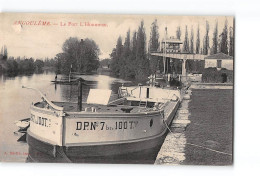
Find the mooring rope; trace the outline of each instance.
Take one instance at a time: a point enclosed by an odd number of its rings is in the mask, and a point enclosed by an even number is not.
[[[216,150],[206,147],[194,144],[186,142],[187,145],[189,145],[197,147],[206,149],[214,152],[227,155],[232,156],[232,154],[220,151]],[[163,118],[163,123],[164,122],[166,126],[170,133],[174,134],[169,127],[165,120]],[[162,119],[163,117],[162,114],[160,113],[162,117]],[[181,135],[178,137],[179,138]]]
[[[232,156],[232,154],[224,152],[219,151],[217,150],[211,149],[207,147],[201,146],[195,144],[189,143],[185,143],[192,146],[196,146],[197,147],[202,148],[215,152],[222,154],[223,154],[227,155]]]

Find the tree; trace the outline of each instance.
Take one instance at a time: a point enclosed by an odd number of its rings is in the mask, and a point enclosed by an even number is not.
[[[216,21],[215,29],[213,34],[213,38],[212,41],[213,39],[212,50],[212,54],[216,54],[218,51],[218,22]]]
[[[8,47],[4,46],[4,58],[5,56],[7,60],[8,57],[8,53],[7,48]]]
[[[55,73],[58,74],[62,73],[63,69],[62,65],[64,65],[62,63],[65,59],[65,54],[63,53],[58,53],[55,57],[54,59],[56,64],[55,65]]]
[[[100,51],[98,45],[96,44],[94,40],[86,38],[86,39],[79,41],[78,38],[73,38],[71,37],[65,41],[62,48],[63,50],[63,54],[58,57],[62,60],[58,63],[61,63],[61,72],[65,74],[67,74],[71,71],[76,71],[81,73],[85,73],[90,72],[97,69],[99,66],[99,60],[98,55],[99,57]]]
[[[203,53],[204,55],[208,55],[209,51],[208,52],[209,46],[209,24],[207,20],[206,22],[206,30],[204,38],[203,47]]]
[[[230,39],[229,42],[229,54],[230,56],[234,56],[234,40],[233,29],[234,28],[230,27],[229,34]]]
[[[227,54],[228,54],[228,35],[227,37],[228,33],[228,23],[226,19],[225,24],[225,25],[221,34],[220,35],[220,52]]]
[[[117,41],[116,48],[114,49],[113,50],[111,54],[110,55],[112,61],[111,62],[111,69],[113,73],[117,76],[121,75],[120,74],[120,59],[122,55],[123,50],[122,39],[120,35]]]
[[[176,32],[176,38],[180,40],[181,38],[181,30],[180,26],[178,26]]]
[[[193,26],[191,29],[190,45],[190,53],[194,53],[194,35]]]
[[[36,59],[36,61],[34,63],[34,68],[37,73],[43,72],[42,68],[44,67],[44,62],[42,60]]]
[[[144,25],[144,21],[142,20],[138,29],[137,36],[136,54],[136,62],[137,66],[136,73],[136,78],[141,80],[146,79],[149,73],[149,61],[147,57],[146,48],[146,37]]]
[[[196,54],[199,54],[200,52],[200,29],[198,24],[197,34],[196,47]]]
[[[188,32],[187,26],[186,24],[185,37],[183,45],[183,52],[187,52],[188,54],[189,50],[189,45]]]
[[[155,21],[151,24],[151,28],[149,44],[149,48],[150,64],[150,68],[152,73],[154,73],[157,69],[159,58],[156,56],[151,56],[150,53],[152,52],[156,52],[158,50],[159,46],[159,36],[157,20],[156,18]]]
[[[103,69],[105,67],[110,68],[111,60],[112,59],[107,58],[100,61],[100,65]]]
[[[2,59],[5,60],[7,60],[8,56],[8,53],[6,45],[4,45],[1,49],[1,53],[0,54],[2,55]]]
[[[137,33],[135,30],[133,33],[132,40],[130,41],[130,45],[131,53],[128,61],[129,61],[128,65],[129,65],[128,77],[131,78],[135,78],[136,76],[136,63],[137,47]]]
[[[130,69],[128,64],[130,59],[131,52],[130,45],[131,44],[130,41],[130,28],[127,32],[125,40],[123,47],[123,51],[121,59],[119,60],[120,68],[120,75],[122,78],[126,78],[128,77],[128,73]]]

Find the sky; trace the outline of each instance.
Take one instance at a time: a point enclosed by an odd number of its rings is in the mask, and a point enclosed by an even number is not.
[[[151,24],[156,18],[158,23],[159,29],[160,41],[164,36],[164,31],[166,26],[168,30],[168,36],[176,36],[176,30],[177,26],[181,26],[182,35],[180,39],[184,40],[185,31],[185,27],[187,24],[189,36],[192,27],[194,31],[194,41],[196,41],[197,29],[199,25],[200,31],[201,48],[205,30],[205,21],[209,21],[210,29],[209,33],[210,41],[210,47],[212,44],[212,37],[217,20],[218,23],[218,33],[222,32],[226,19],[228,22],[228,26],[233,27],[234,18],[231,16],[176,16],[154,15],[113,15],[91,14],[66,14],[14,13],[2,13],[0,16],[0,47],[6,45],[8,52],[8,56],[21,57],[30,57],[43,59],[47,57],[52,59],[57,54],[61,52],[64,41],[70,37],[76,37],[80,39],[90,38],[96,42],[101,51],[100,59],[109,58],[109,55],[116,44],[118,37],[121,36],[124,41],[128,28],[133,34],[133,31],[137,30],[141,20],[144,20],[147,41],[149,41]],[[101,26],[87,26],[88,22],[90,24],[101,24]],[[49,21],[49,25],[43,25],[43,22],[48,23]],[[20,20],[23,24],[18,24]],[[41,25],[32,25],[35,23]]]

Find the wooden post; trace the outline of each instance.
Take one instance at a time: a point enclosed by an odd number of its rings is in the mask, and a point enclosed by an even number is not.
[[[80,111],[82,110],[82,84],[81,79],[79,79],[78,84],[78,103],[77,110]]]

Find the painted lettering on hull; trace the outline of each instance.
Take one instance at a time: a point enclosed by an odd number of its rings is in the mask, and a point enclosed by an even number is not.
[[[36,124],[46,127],[50,127],[51,125],[51,119],[46,118],[38,116],[32,115],[31,116],[30,121]]]
[[[95,121],[97,122],[90,122],[87,121],[83,122],[76,122],[76,130],[120,130],[133,129],[137,127],[138,121],[117,121],[111,124],[112,123],[108,124],[107,123],[102,121],[101,122]]]

